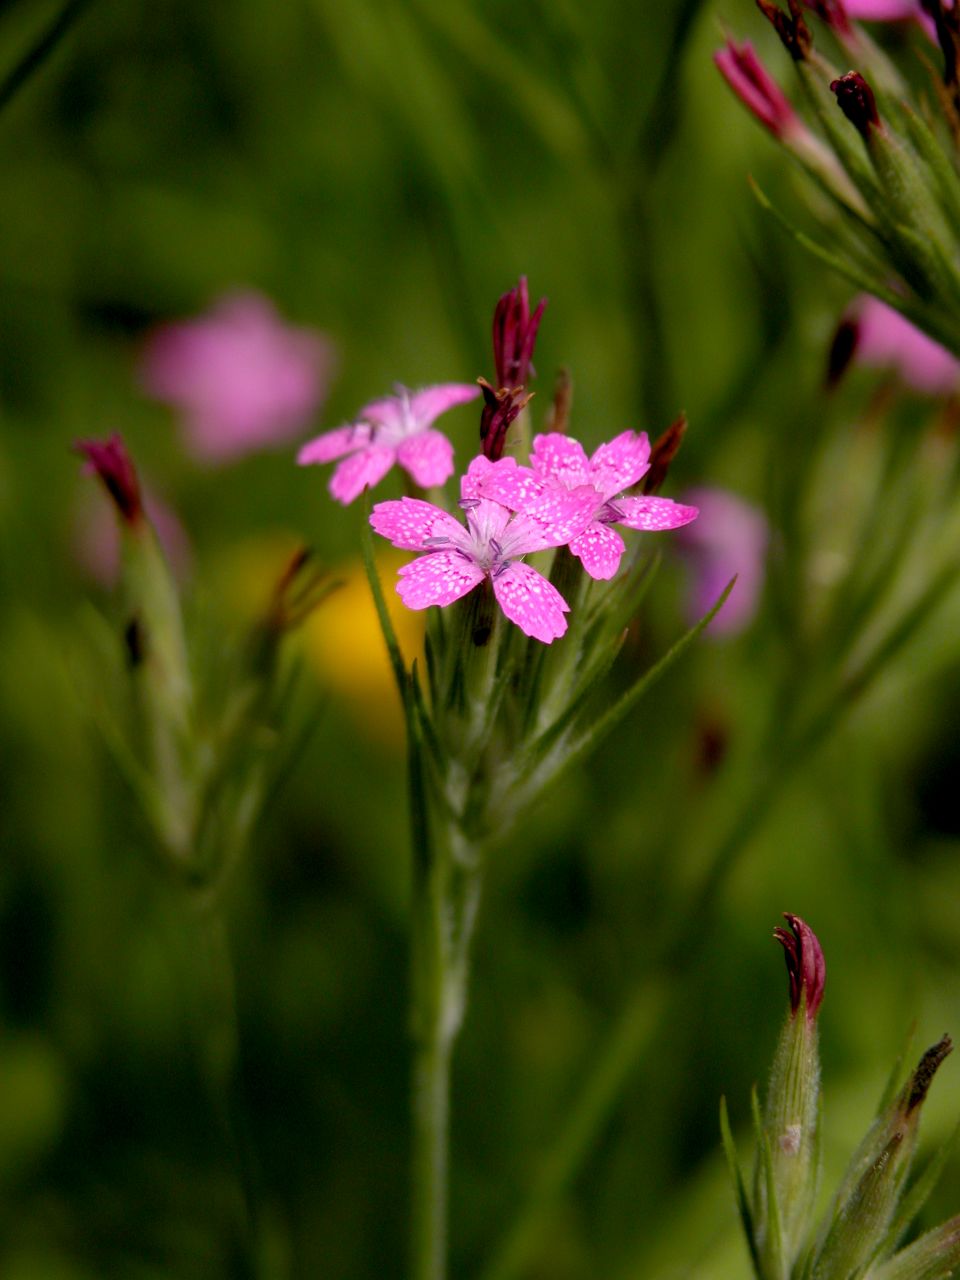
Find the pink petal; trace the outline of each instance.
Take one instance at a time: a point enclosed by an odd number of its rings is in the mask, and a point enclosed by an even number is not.
[[[418,435],[412,436],[401,442],[397,450],[397,460],[419,486],[426,488],[443,485],[453,472],[453,447],[449,440],[439,431],[428,430]]]
[[[651,496],[619,498],[612,505],[618,513],[614,522],[636,529],[650,531],[659,531],[677,528],[689,523],[697,517],[698,511],[697,507],[683,505],[668,499]]]
[[[485,573],[476,563],[455,550],[441,550],[427,554],[400,568],[397,589],[407,608],[422,609],[433,605],[446,606],[465,595],[483,580]]]
[[[625,550],[625,545],[619,534],[609,526],[594,520],[584,532],[569,543],[570,551],[580,559],[586,572],[594,579],[605,580],[613,578],[618,570],[621,558]]]
[[[478,384],[449,383],[431,386],[415,392],[411,397],[410,405],[412,414],[422,427],[429,427],[436,418],[454,406],[477,398],[481,393]]]
[[[531,460],[535,473],[542,478],[552,478],[571,488],[590,482],[589,465],[583,447],[575,440],[558,432],[535,436]]]
[[[324,433],[302,446],[297,457],[298,465],[304,465],[328,462],[369,445],[371,434],[370,428],[363,422],[340,427]]]
[[[397,395],[390,395],[364,405],[357,413],[357,420],[381,427],[399,427],[403,425],[404,407],[402,398]]]
[[[563,614],[569,611],[569,607],[554,586],[533,568],[521,562],[513,562],[493,580],[494,594],[506,617],[515,623],[527,635],[547,643],[564,634],[568,626]]]
[[[590,482],[600,491],[604,498],[609,498],[635,484],[649,468],[650,444],[645,432],[637,434],[632,431],[626,431],[611,441],[600,445],[590,459]]]
[[[521,520],[537,527],[542,540],[536,546],[530,545],[525,550],[534,550],[541,546],[562,546],[582,532],[595,517],[603,505],[601,497],[593,486],[588,484],[569,490],[557,485],[546,488],[540,500],[529,504],[528,509],[514,522],[519,530]]]
[[[425,550],[431,545],[430,540],[443,539],[457,543],[465,534],[463,527],[453,516],[435,505],[420,499],[405,497],[401,499],[378,503],[371,512],[370,522],[375,531],[401,549]]]
[[[329,484],[329,489],[333,497],[345,505],[353,501],[367,488],[376,485],[390,469],[396,459],[396,451],[392,448],[370,445],[344,459],[335,470]]]
[[[518,465],[515,459],[505,457],[494,463],[488,463],[488,468],[479,477],[479,492],[514,511],[526,511],[529,507],[542,501],[548,490],[548,483],[537,478],[531,469]]]
[[[729,491],[702,486],[688,491],[683,495],[697,504],[699,519],[677,535],[677,548],[689,564],[692,576],[687,612],[692,623],[711,608],[734,574],[738,579],[725,604],[710,624],[710,633],[732,635],[745,629],[757,611],[765,577],[765,564],[770,528],[761,511]]]
[[[874,298],[866,296],[860,304],[856,323],[858,331],[854,359],[866,365],[894,368],[905,384],[922,394],[935,395],[948,395],[960,388],[960,362],[946,349],[918,329],[900,313]]]

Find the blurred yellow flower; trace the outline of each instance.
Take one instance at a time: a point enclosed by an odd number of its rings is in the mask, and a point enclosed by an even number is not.
[[[330,576],[340,584],[310,617],[293,643],[299,644],[310,669],[331,692],[343,702],[364,734],[382,743],[399,745],[403,739],[403,720],[401,706],[362,562],[358,557],[330,567]],[[234,547],[224,567],[224,590],[229,607],[251,621],[267,608],[273,587],[300,543],[296,537],[284,531],[276,531]],[[397,569],[410,557],[388,547],[377,553],[377,564],[387,604],[405,660],[419,658],[421,667],[425,615],[406,609],[395,592]]]

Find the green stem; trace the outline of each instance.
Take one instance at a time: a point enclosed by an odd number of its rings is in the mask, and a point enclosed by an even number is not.
[[[242,1200],[242,1207],[237,1254],[234,1262],[235,1274],[253,1279],[259,1274],[258,1256],[259,1238],[257,1179],[242,1097],[239,1072],[240,1048],[233,969],[224,917],[219,905],[205,898],[200,900],[194,913],[198,955],[191,956],[191,981],[196,983],[197,1038],[200,1067],[217,1124],[223,1135],[236,1175]]]
[[[415,877],[412,940],[412,1032],[414,1043],[412,1091],[412,1179],[411,1280],[443,1280],[446,1275],[450,1073],[453,1047],[463,1019],[467,988],[469,953],[479,900],[480,878],[476,852],[456,826],[449,827],[444,845],[431,851],[430,861],[414,860],[424,873]]]

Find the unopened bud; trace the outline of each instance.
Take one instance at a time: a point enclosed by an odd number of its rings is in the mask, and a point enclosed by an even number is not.
[[[136,470],[119,433],[115,433],[107,439],[102,441],[91,439],[78,440],[73,448],[86,459],[86,470],[98,476],[111,499],[121,521],[131,527],[138,525],[144,516],[139,482]]]
[[[522,387],[516,388],[502,387],[496,391],[483,377],[478,380],[483,395],[484,405],[481,413],[480,436],[484,457],[496,462],[503,454],[508,428],[532,399],[532,393],[526,394]]]
[[[879,1117],[853,1160],[834,1203],[827,1230],[815,1258],[811,1274],[818,1277],[859,1275],[866,1263],[894,1243],[886,1238],[900,1199],[916,1147],[920,1110],[936,1071],[952,1049],[950,1038],[945,1035],[938,1043],[924,1053],[918,1065],[895,1100]]]
[[[803,17],[799,0],[788,0],[789,14],[782,12],[772,0],[756,0],[757,6],[772,25],[794,61],[802,61],[807,57],[812,47],[812,36]]]
[[[679,451],[686,433],[688,424],[685,414],[681,413],[675,420],[655,441],[651,450],[648,469],[641,483],[642,494],[649,495],[658,493],[666,478],[673,460]]]
[[[715,64],[732,90],[758,121],[780,141],[802,126],[796,113],[780,86],[763,65],[749,41],[738,43],[728,37],[725,48],[716,51],[713,56]]]
[[[522,388],[529,380],[532,370],[531,363],[539,325],[547,303],[545,298],[541,299],[531,315],[526,276],[521,276],[517,286],[501,296],[496,306],[493,321],[493,342],[495,367],[498,386],[502,388]]]
[[[859,72],[851,71],[831,82],[830,88],[837,98],[838,105],[845,116],[856,128],[866,142],[870,141],[872,130],[880,129],[881,125],[874,94],[869,84]]]
[[[756,1184],[758,1241],[774,1273],[790,1265],[801,1247],[815,1200],[819,1175],[818,1152],[820,1069],[816,1016],[823,994],[825,967],[821,947],[811,928],[796,915],[785,914],[792,933],[778,926],[773,935],[784,946],[790,986],[790,1010],[777,1046],[771,1071],[764,1120],[767,1149],[758,1166]],[[772,1183],[777,1205],[769,1205],[767,1187]],[[779,1243],[770,1229],[775,1220],[779,1225]],[[769,1170],[761,1167],[769,1158]]]

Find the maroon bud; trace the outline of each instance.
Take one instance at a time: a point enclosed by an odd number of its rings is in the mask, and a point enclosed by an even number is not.
[[[685,414],[681,413],[678,417],[657,439],[651,449],[649,468],[641,484],[642,493],[646,495],[656,494],[664,483],[673,460],[681,446],[688,426]]]
[[[857,71],[851,71],[830,83],[830,89],[836,95],[839,106],[845,116],[858,130],[865,141],[869,141],[871,128],[880,127],[880,121],[873,92],[866,80]]]
[[[73,447],[88,461],[85,470],[98,476],[112,499],[122,520],[131,527],[139,523],[143,516],[143,510],[139,483],[136,471],[119,433],[114,433],[107,441],[78,440]]]
[[[783,913],[792,933],[780,926],[774,929],[774,937],[784,948],[790,988],[791,1014],[796,1014],[805,998],[805,1008],[807,1020],[814,1021],[823,996],[825,981],[825,962],[818,939],[810,927],[796,915]]]
[[[497,461],[503,454],[508,428],[532,398],[532,393],[526,394],[522,387],[514,388],[502,387],[497,391],[482,377],[477,380],[481,388],[484,402],[481,415],[480,434],[483,454],[491,461]]]
[[[843,378],[854,356],[859,339],[860,330],[857,322],[851,315],[842,318],[832,339],[828,356],[826,382],[828,390],[835,388]]]
[[[757,6],[774,27],[782,43],[795,61],[801,61],[806,58],[812,46],[812,36],[803,17],[799,0],[788,0],[789,15],[782,12],[772,0],[756,0]]]
[[[531,315],[526,277],[522,276],[517,286],[503,295],[496,305],[493,321],[493,345],[497,384],[501,388],[518,388],[527,385],[532,369],[531,362],[539,326],[547,301],[543,297]]]

